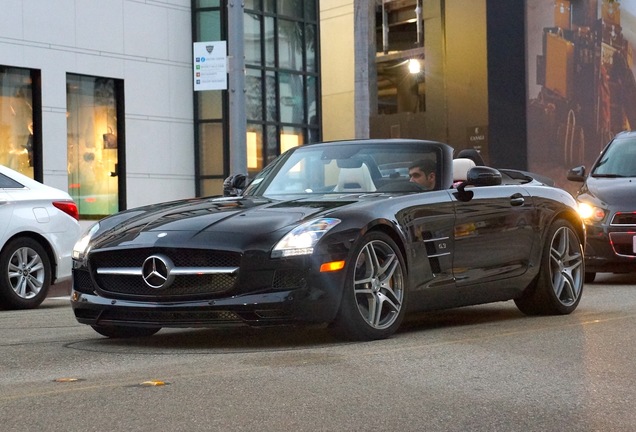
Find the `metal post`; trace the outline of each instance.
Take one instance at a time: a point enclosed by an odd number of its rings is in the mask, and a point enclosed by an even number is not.
[[[230,174],[247,173],[246,125],[245,69],[244,48],[244,4],[242,0],[229,0],[228,5],[228,58],[229,106]]]

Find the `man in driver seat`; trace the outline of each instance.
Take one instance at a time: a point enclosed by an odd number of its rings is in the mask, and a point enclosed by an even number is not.
[[[436,165],[434,161],[427,159],[423,159],[415,162],[409,167],[409,180],[420,185],[424,190],[431,190],[435,188],[436,178]]]

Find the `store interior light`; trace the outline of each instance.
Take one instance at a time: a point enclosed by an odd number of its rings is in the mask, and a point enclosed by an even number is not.
[[[248,131],[246,139],[247,149],[247,163],[248,169],[258,169],[258,157],[257,140],[257,136],[256,132],[252,132]]]
[[[419,60],[417,59],[409,59],[408,64],[408,69],[411,74],[415,74],[420,73],[421,69],[421,65]]]

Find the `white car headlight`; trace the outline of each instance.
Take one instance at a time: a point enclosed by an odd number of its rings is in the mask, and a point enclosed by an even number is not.
[[[95,223],[76,243],[73,249],[72,255],[73,259],[79,260],[83,260],[85,256],[89,249],[90,242],[95,233],[98,231],[100,226],[99,223]]]
[[[595,222],[599,222],[604,219],[606,213],[604,209],[584,202],[580,202],[578,206],[578,212],[582,219],[586,222],[591,221]]]
[[[327,232],[342,221],[334,218],[319,218],[305,223],[295,228],[283,237],[276,245],[273,249],[271,256],[273,258],[304,255],[308,255],[313,253],[314,247],[320,238]]]

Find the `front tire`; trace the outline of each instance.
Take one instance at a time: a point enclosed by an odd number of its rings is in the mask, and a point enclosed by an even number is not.
[[[30,309],[38,307],[46,297],[51,283],[52,273],[50,259],[42,245],[32,238],[22,237],[11,240],[6,244],[0,256],[0,306],[10,309]]]
[[[161,328],[134,327],[120,326],[109,326],[94,325],[90,326],[98,333],[109,338],[126,338],[149,337],[158,332]]]
[[[338,337],[351,340],[366,341],[387,338],[395,332],[403,320],[406,308],[407,291],[406,272],[403,258],[395,242],[386,234],[379,232],[372,232],[364,236],[353,251],[349,262],[341,305],[337,316],[331,327]]]
[[[517,307],[524,313],[528,315],[559,315],[568,314],[574,311],[580,302],[585,276],[583,248],[580,239],[573,227],[567,220],[559,219],[553,223],[548,232],[543,250],[539,275],[532,285],[528,287],[521,297],[515,300]]]

